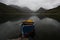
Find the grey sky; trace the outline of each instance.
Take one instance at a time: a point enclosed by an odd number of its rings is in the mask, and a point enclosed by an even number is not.
[[[31,9],[31,10],[35,10],[33,11],[40,9],[38,8],[42,7],[46,9],[51,9],[58,6],[59,4],[60,6],[60,0],[1,0],[3,3],[8,4],[12,4],[24,7],[25,6]]]

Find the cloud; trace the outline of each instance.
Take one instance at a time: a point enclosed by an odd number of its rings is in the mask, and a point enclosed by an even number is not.
[[[60,0],[2,0],[3,3],[8,4],[12,4],[24,7],[25,6],[29,8],[34,11],[40,9],[38,8],[42,7],[46,9],[51,9],[58,6],[59,4],[60,6]]]

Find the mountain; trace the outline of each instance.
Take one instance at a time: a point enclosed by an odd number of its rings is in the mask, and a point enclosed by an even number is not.
[[[22,11],[26,13],[28,13],[31,12],[29,13],[34,12],[29,9],[30,8],[25,7],[21,7],[16,5],[9,5],[9,6],[17,9]]]
[[[40,9],[35,12],[37,13],[41,13],[46,11],[47,10],[41,7]]]
[[[45,11],[40,13],[38,16],[41,17],[47,17],[55,19],[58,21],[60,21],[60,6],[57,7],[49,10],[47,10]]]
[[[45,9],[41,7],[42,8],[38,8],[40,9],[38,10],[34,13],[38,13],[38,15],[37,16],[41,19],[45,18],[44,14],[43,16],[42,14],[47,10]]]
[[[20,6],[12,5],[7,5],[3,3],[0,3],[0,23],[7,22],[5,21],[12,20],[16,20],[16,18],[20,18],[18,19],[23,18],[30,17],[30,15],[31,17],[30,12],[33,12],[31,11],[27,8],[26,7],[24,8],[18,7]]]

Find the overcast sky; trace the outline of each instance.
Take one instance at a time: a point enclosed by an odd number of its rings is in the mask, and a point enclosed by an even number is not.
[[[24,7],[25,6],[29,8],[34,11],[40,9],[38,8],[42,7],[46,9],[51,9],[58,6],[59,4],[60,6],[60,0],[0,0],[0,2],[2,2],[6,4],[12,4]]]

